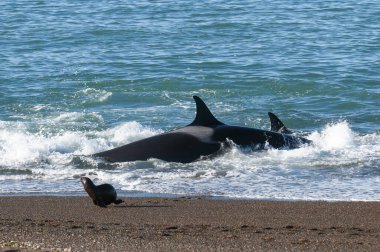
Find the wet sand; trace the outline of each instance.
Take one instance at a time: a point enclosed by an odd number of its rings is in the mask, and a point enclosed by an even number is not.
[[[60,251],[200,251],[282,251],[286,250],[339,251],[380,251],[380,202],[285,202],[230,200],[212,200],[201,198],[122,198],[126,203],[102,208],[93,205],[89,197],[30,196],[28,197],[0,197],[0,250],[41,251],[53,250]]]

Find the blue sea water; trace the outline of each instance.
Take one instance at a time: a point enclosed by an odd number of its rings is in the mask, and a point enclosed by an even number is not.
[[[380,200],[380,2],[367,0],[321,1],[137,1],[43,1],[1,0],[0,8],[0,194],[59,194],[68,195],[85,194],[78,179],[84,175],[94,179],[95,183],[112,183],[122,195],[166,194],[219,196],[237,198],[287,200]],[[269,150],[254,152],[235,147],[218,157],[189,164],[169,163],[157,160],[112,164],[91,158],[87,155],[187,125],[193,120],[195,113],[194,94],[202,97],[217,118],[224,123],[266,129],[270,128],[267,112],[271,111],[278,115],[289,128],[313,141],[313,145],[294,150]]]

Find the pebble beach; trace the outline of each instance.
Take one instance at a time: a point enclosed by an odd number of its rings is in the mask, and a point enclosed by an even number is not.
[[[294,202],[272,201],[218,200],[194,197],[162,198],[122,198],[125,202],[120,205],[111,205],[106,208],[96,207],[88,197],[76,196],[72,197],[60,196],[19,196],[15,197],[0,197],[0,246],[2,251],[12,250],[17,251],[189,251],[300,251],[378,251],[380,247],[380,202],[320,202],[300,201]]]

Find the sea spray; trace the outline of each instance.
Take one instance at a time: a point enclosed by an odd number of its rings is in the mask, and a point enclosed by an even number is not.
[[[111,164],[103,160],[91,157],[90,154],[162,133],[162,130],[154,130],[133,121],[105,129],[84,131],[67,131],[55,133],[38,132],[34,133],[28,132],[28,127],[19,122],[17,127],[11,127],[12,123],[1,123],[7,126],[0,131],[1,154],[0,167],[8,170],[0,175],[3,185],[0,193],[18,192],[31,193],[43,190],[51,193],[80,192],[80,188],[75,186],[79,176],[88,176],[100,182],[112,181],[121,193],[136,192],[196,195],[209,195],[229,197],[286,199],[329,200],[376,200],[378,191],[371,187],[376,184],[376,177],[367,176],[368,172],[376,172],[372,168],[380,163],[379,148],[380,134],[356,134],[346,121],[328,124],[320,130],[305,136],[314,142],[294,150],[269,148],[261,151],[242,149],[234,145],[226,149],[218,156],[188,164],[170,163],[159,160],[153,160]],[[77,122],[82,120],[80,114],[75,114]],[[50,188],[51,181],[56,181],[55,187]],[[40,181],[31,185],[28,181]]]
[[[324,127],[321,132],[313,132],[310,136],[310,138],[316,146],[317,146],[322,150],[335,150],[344,148],[348,148],[354,144],[354,133],[350,127],[347,121],[342,122],[333,124],[329,124]]]

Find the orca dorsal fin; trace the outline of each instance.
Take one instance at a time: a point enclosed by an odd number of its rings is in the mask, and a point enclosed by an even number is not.
[[[224,124],[216,119],[210,111],[205,103],[197,96],[193,96],[194,101],[195,99],[196,105],[196,116],[194,120],[189,126],[209,126],[224,125]]]
[[[288,134],[291,134],[294,133],[289,130],[287,128],[279,118],[274,114],[270,112],[268,112],[269,118],[270,116],[271,127],[271,131]]]

